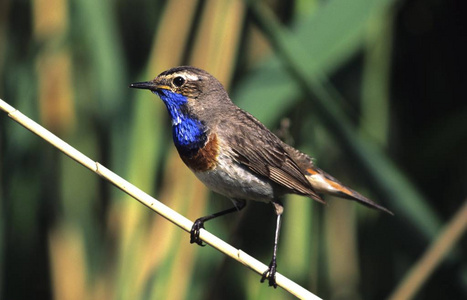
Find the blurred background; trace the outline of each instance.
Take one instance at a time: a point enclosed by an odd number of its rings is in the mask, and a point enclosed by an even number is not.
[[[280,137],[315,158],[317,165],[358,191],[394,211],[395,217],[328,196],[326,207],[301,196],[287,196],[278,256],[278,271],[324,299],[376,299],[412,297],[395,293],[404,285],[412,286],[410,275],[422,275],[414,299],[467,299],[467,238],[462,228],[457,234],[461,238],[445,245],[448,253],[445,259],[434,258],[420,266],[436,265],[433,273],[415,268],[432,243],[440,239],[441,233],[454,237],[449,226],[467,198],[467,102],[465,98],[465,21],[456,1],[424,0],[403,1],[383,0],[301,0],[227,1],[209,0],[187,1],[0,0],[0,97],[96,161],[98,161],[191,220],[231,206],[231,202],[207,191],[181,162],[172,143],[170,124],[164,104],[150,92],[128,89],[130,82],[149,80],[170,67],[187,64],[206,69],[226,86],[234,102],[257,117]],[[189,235],[67,157],[1,113],[0,122],[0,299],[294,299],[287,292],[259,283],[260,276],[208,246],[203,248],[189,244]],[[206,229],[267,264],[272,254],[275,218],[271,206],[251,202],[244,211],[207,223]]]

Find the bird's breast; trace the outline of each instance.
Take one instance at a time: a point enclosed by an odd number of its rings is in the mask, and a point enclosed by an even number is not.
[[[217,164],[217,160],[219,155],[220,150],[219,145],[219,141],[216,134],[212,133],[208,137],[206,142],[203,146],[199,148],[197,152],[191,155],[186,155],[179,151],[180,156],[184,163],[194,172],[203,172],[211,170],[215,168]]]

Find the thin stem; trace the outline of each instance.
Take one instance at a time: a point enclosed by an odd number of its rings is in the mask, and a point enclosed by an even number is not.
[[[4,111],[14,120],[26,128],[51,144],[68,156],[113,184],[120,189],[160,215],[189,233],[193,225],[191,221],[142,191],[130,183],[97,162],[92,160],[26,116],[16,109],[0,99],[0,109]],[[254,271],[261,275],[269,268],[257,260],[241,250],[235,248],[204,229],[200,229],[200,238],[205,242],[221,252],[240,262]],[[301,299],[321,299],[289,279],[278,273],[276,275],[276,283],[285,290]]]
[[[429,247],[423,255],[411,269],[394,292],[389,298],[391,300],[402,299],[412,299],[436,268],[443,260],[446,256],[454,247],[458,241],[467,230],[467,199],[455,215],[443,229],[438,236]]]

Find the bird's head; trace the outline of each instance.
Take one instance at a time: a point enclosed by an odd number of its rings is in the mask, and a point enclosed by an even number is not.
[[[232,105],[230,100],[221,83],[214,77],[205,71],[191,66],[181,66],[164,71],[151,81],[134,83],[129,86],[133,88],[147,89],[158,95],[165,103],[173,119],[176,123],[177,112],[196,117],[212,114],[213,110],[222,110],[223,107]]]
[[[206,142],[212,127],[218,122],[220,118],[225,118],[229,111],[235,111],[235,107],[229,98],[221,83],[207,72],[197,68],[186,66],[173,68],[163,72],[151,81],[145,82],[134,83],[129,86],[133,88],[147,89],[158,95],[162,99],[166,106],[171,117],[174,142],[180,154],[186,156],[191,156],[199,150]]]

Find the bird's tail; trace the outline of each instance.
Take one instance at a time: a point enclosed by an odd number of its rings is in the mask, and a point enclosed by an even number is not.
[[[342,184],[336,179],[331,176],[320,169],[315,167],[307,169],[308,175],[307,173],[306,177],[313,187],[318,193],[330,194],[335,196],[352,200],[360,203],[366,206],[371,208],[380,210],[392,215],[394,215],[391,211],[367,198],[355,191],[347,187]]]

